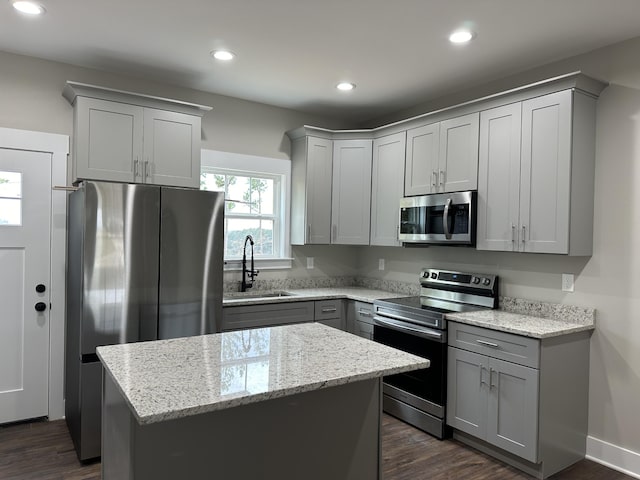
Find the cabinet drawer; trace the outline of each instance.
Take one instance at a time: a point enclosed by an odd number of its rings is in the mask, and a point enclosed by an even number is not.
[[[448,322],[448,344],[461,349],[478,353],[533,368],[539,368],[540,342],[536,339],[480,327],[452,322]]]
[[[315,301],[315,320],[318,321],[333,319],[339,319],[343,318],[343,300],[337,299],[338,300],[333,300]]]
[[[223,307],[223,315],[222,330],[224,331],[273,326],[294,323],[309,322],[314,320],[314,302],[296,302],[273,304],[268,304],[228,307]]]
[[[355,320],[361,322],[373,325],[373,305],[369,303],[357,301],[355,303]]]

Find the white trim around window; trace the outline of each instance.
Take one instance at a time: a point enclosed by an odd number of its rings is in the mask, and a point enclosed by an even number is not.
[[[279,232],[274,232],[274,241],[278,237],[280,256],[272,258],[256,258],[255,262],[256,268],[264,270],[273,269],[286,269],[291,268],[292,264],[290,238],[290,225],[291,171],[291,162],[288,160],[203,149],[201,153],[201,171],[204,172],[210,169],[222,170],[228,173],[235,173],[239,175],[253,174],[257,176],[263,176],[272,178],[277,177],[281,178],[282,191],[280,204],[278,208],[281,216],[281,228]],[[225,271],[241,270],[241,259],[225,259]]]

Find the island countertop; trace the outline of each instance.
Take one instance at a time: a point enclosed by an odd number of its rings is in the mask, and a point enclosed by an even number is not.
[[[111,376],[140,425],[175,419],[383,376],[428,367],[429,360],[394,349],[318,323],[307,323],[149,342],[144,342],[98,347],[97,352],[107,374]]]

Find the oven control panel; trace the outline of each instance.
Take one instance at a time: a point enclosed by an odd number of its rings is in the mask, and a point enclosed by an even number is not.
[[[494,275],[485,274],[467,273],[443,270],[426,268],[421,271],[420,283],[424,286],[431,286],[446,285],[464,287],[469,287],[488,290],[493,290],[497,282],[497,277]]]

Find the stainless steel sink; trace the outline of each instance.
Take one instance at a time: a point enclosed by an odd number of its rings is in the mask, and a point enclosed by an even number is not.
[[[237,300],[252,299],[273,298],[282,297],[293,296],[293,294],[283,291],[267,291],[263,292],[234,292],[224,293],[223,298],[225,300]]]

